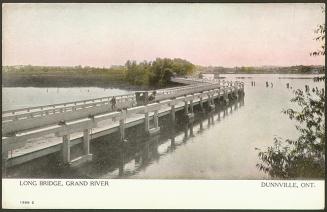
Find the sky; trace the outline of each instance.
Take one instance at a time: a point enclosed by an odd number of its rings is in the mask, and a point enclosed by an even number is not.
[[[272,65],[279,66],[302,65],[324,65],[324,56],[311,57],[309,53],[319,48],[319,43],[313,40],[315,36],[314,31],[318,24],[323,24],[325,19],[321,8],[324,4],[177,4],[69,4],[8,4],[3,4],[2,23],[2,59],[3,65],[29,65],[62,66],[80,66],[109,67],[113,65],[123,65],[127,60],[150,61],[156,58],[183,58],[197,65],[234,67],[239,66],[253,66]]]

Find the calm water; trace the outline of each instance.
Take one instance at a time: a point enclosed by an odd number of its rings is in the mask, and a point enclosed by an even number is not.
[[[2,111],[8,110],[17,109],[35,106],[45,105],[83,100],[102,97],[116,95],[121,95],[126,94],[132,92],[126,90],[109,88],[87,87],[80,87],[58,88],[47,88],[25,87],[2,87]]]
[[[151,139],[143,137],[140,129],[136,129],[128,135],[129,141],[124,145],[119,144],[117,135],[107,136],[92,144],[91,148],[94,158],[92,162],[75,169],[62,168],[58,163],[59,153],[46,157],[42,160],[36,160],[8,171],[8,177],[44,177],[67,178],[71,177],[92,178],[120,178],[183,179],[267,179],[266,175],[258,171],[256,167],[258,160],[256,148],[266,147],[272,145],[274,136],[285,138],[297,138],[297,133],[294,123],[281,113],[282,109],[293,105],[288,101],[293,95],[291,90],[286,88],[286,83],[290,83],[293,88],[304,88],[304,85],[323,87],[324,83],[315,83],[310,79],[279,79],[287,75],[221,75],[233,80],[237,78],[245,83],[245,96],[243,101],[235,102],[232,107],[227,108],[228,114],[224,115],[225,108],[220,108],[212,114],[197,115],[194,124],[188,125],[180,120],[175,126],[168,125],[165,119],[159,120],[162,130],[160,135]],[[16,88],[21,89],[22,96],[33,96],[32,92],[39,88]],[[63,92],[63,96],[53,93],[60,100],[70,98],[64,95],[75,96],[79,96],[76,88],[76,93],[72,95],[68,92]],[[100,90],[91,96],[98,95],[102,96],[105,92]],[[81,152],[78,146],[72,152],[77,155]],[[7,98],[20,92],[7,92]],[[16,104],[28,104],[28,98],[23,97],[25,102]],[[291,75],[291,77],[307,77],[307,75]],[[251,81],[255,81],[257,86],[251,87]],[[50,97],[46,94],[48,101],[54,101]],[[269,87],[266,87],[265,81],[269,81]],[[39,97],[42,103],[47,101]],[[92,93],[94,88],[89,88]]]

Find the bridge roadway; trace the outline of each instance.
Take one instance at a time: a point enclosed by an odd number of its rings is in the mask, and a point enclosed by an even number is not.
[[[112,112],[110,101],[112,97],[106,97],[88,100],[20,109],[7,111],[3,111],[2,116],[2,155],[3,167],[7,167],[17,165],[58,151],[62,152],[63,162],[72,166],[79,165],[79,164],[92,159],[89,149],[91,139],[97,138],[114,132],[119,131],[121,136],[123,142],[125,138],[125,129],[143,123],[145,124],[145,131],[150,135],[156,134],[161,131],[158,122],[158,118],[170,114],[172,121],[175,121],[175,111],[184,110],[187,117],[191,120],[193,115],[193,106],[199,104],[203,109],[203,103],[208,102],[211,107],[214,107],[214,98],[222,98],[228,103],[228,96],[234,95],[236,97],[244,92],[244,87],[242,83],[238,82],[223,82],[220,84],[218,80],[207,80],[192,78],[173,78],[172,81],[189,85],[157,90],[155,102],[144,105],[139,105],[135,94],[124,95],[114,97],[117,99],[116,110]],[[70,159],[70,147],[83,142],[84,155],[74,159]],[[153,119],[153,126],[149,125]],[[153,91],[147,91],[149,94]]]

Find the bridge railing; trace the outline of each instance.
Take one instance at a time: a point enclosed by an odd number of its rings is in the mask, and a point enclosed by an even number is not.
[[[48,105],[45,105],[33,107],[24,108],[12,110],[2,111],[2,117],[11,116],[16,114],[25,113],[29,113],[33,111],[41,110],[41,111],[49,109],[63,109],[67,107],[79,106],[82,105],[96,103],[102,102],[106,102],[111,100],[113,96],[106,96],[108,97],[103,97],[92,99],[87,99],[78,101],[61,103]],[[115,96],[116,100],[118,101],[121,99],[134,97],[134,94],[127,94],[123,95],[119,95]]]
[[[126,95],[115,96],[116,100],[116,107],[112,110],[110,101],[113,97],[112,96],[93,99],[50,105],[7,111],[3,112],[2,121],[2,133],[5,135],[34,128],[47,126],[53,124],[57,124],[61,121],[69,121],[90,116],[92,116],[103,113],[107,113],[118,109],[132,107],[137,105],[135,94],[130,94]],[[160,90],[156,96],[155,101],[158,101],[170,98],[175,98],[181,96],[213,89],[224,88],[227,86],[221,86],[217,83],[207,84],[200,83],[198,84],[194,84],[190,86],[186,86],[164,90]]]

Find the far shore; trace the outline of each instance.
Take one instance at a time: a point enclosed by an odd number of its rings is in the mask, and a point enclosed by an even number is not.
[[[54,73],[48,74],[28,74],[24,73],[24,74],[15,72],[17,73],[2,73],[2,87],[48,87],[89,87],[112,88],[117,88],[127,90],[131,90],[135,91],[140,90],[145,90],[158,89],[163,87],[153,87],[142,85],[132,85],[126,81],[123,77],[119,76],[103,74],[79,74],[81,75],[73,74],[52,74]],[[312,79],[318,75],[322,74],[305,73],[307,74],[299,73],[286,74],[295,76],[280,76],[278,79]],[[251,76],[236,76],[236,79],[249,79],[254,78]],[[166,87],[172,87],[177,86],[180,84],[173,83],[169,83]],[[240,75],[240,73],[228,73],[228,75]],[[259,74],[257,73],[241,73],[246,75]],[[275,74],[275,73],[260,73],[264,75]],[[306,75],[300,77],[295,74]],[[226,77],[220,77],[220,79],[224,79]],[[278,73],[280,75],[284,75],[284,74]]]
[[[135,91],[140,90],[146,90],[157,89],[160,87],[154,87],[138,85],[132,85],[126,81],[122,78],[117,78],[113,79],[104,75],[67,75],[69,74],[61,75],[55,75],[51,74],[47,75],[43,74],[38,75],[20,74],[8,74],[4,73],[2,76],[2,87],[44,87],[48,88],[53,87],[89,87],[112,88],[117,88],[127,90],[131,90]],[[178,83],[171,83],[164,87],[171,87],[178,86]]]

